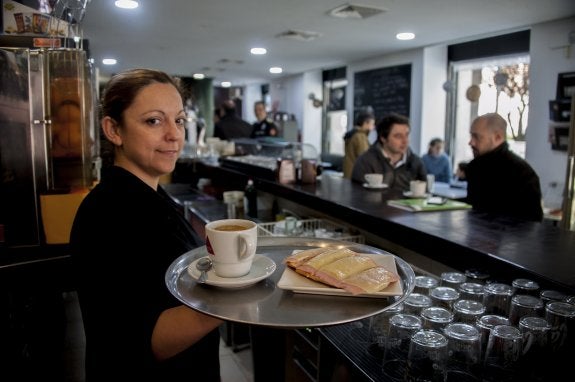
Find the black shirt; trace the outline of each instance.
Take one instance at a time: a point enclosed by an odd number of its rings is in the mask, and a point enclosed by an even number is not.
[[[167,361],[159,362],[154,359],[151,349],[151,336],[156,320],[162,311],[182,304],[167,290],[164,279],[167,268],[177,257],[199,245],[191,227],[178,210],[176,205],[160,187],[157,192],[129,172],[119,167],[112,167],[104,171],[102,180],[86,197],[79,208],[71,233],[72,258],[86,335],[86,381],[115,380],[178,380],[193,378],[204,381],[219,381],[219,333],[216,329],[190,348]]]
[[[509,150],[508,143],[504,143],[492,151],[477,157],[470,162],[466,169],[466,176],[468,184],[468,193],[467,200],[475,210],[520,218],[526,220],[541,221],[543,216],[542,207],[542,197],[539,178],[530,165],[524,160]]]

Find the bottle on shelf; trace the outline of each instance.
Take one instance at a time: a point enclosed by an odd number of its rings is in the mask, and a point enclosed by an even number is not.
[[[247,210],[247,215],[252,218],[257,218],[258,213],[257,200],[257,191],[254,184],[253,180],[249,179],[245,188],[244,193],[245,203],[244,203]]]

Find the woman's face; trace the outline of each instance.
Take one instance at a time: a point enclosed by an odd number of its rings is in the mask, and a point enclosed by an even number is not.
[[[185,136],[185,114],[182,99],[176,88],[172,84],[154,83],[143,88],[135,98],[133,102],[123,113],[123,125],[117,129],[119,144],[115,141],[117,148],[116,152],[115,163],[133,173],[145,182],[155,188],[161,176],[172,172],[183,147]]]

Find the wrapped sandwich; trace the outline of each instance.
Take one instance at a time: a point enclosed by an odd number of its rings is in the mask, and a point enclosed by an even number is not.
[[[391,282],[398,281],[399,277],[374,261],[371,257],[363,255],[346,248],[335,249],[331,248],[315,248],[295,253],[287,257],[284,261],[286,265],[305,277],[333,287],[343,289],[355,295],[359,294],[379,292],[388,287]]]

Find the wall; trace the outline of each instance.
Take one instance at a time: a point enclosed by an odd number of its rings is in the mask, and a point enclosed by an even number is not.
[[[532,165],[539,176],[546,206],[553,208],[558,206],[565,182],[567,159],[566,152],[552,150],[548,138],[549,112],[548,106],[549,100],[555,99],[558,73],[575,71],[575,46],[571,44],[569,56],[567,48],[560,48],[568,45],[568,33],[575,31],[575,17],[536,25],[531,28],[530,54],[531,58],[530,93],[530,108],[528,120],[528,132],[526,142],[526,159]],[[551,182],[557,182],[558,186],[554,189],[548,187]]]
[[[431,139],[438,137],[445,139],[446,105],[447,97],[443,85],[447,79],[448,68],[447,49],[446,45],[430,47],[423,49],[423,89],[421,102],[422,106],[421,115],[421,138],[419,148],[412,146],[416,153],[422,155],[426,153],[428,148],[428,144]]]

